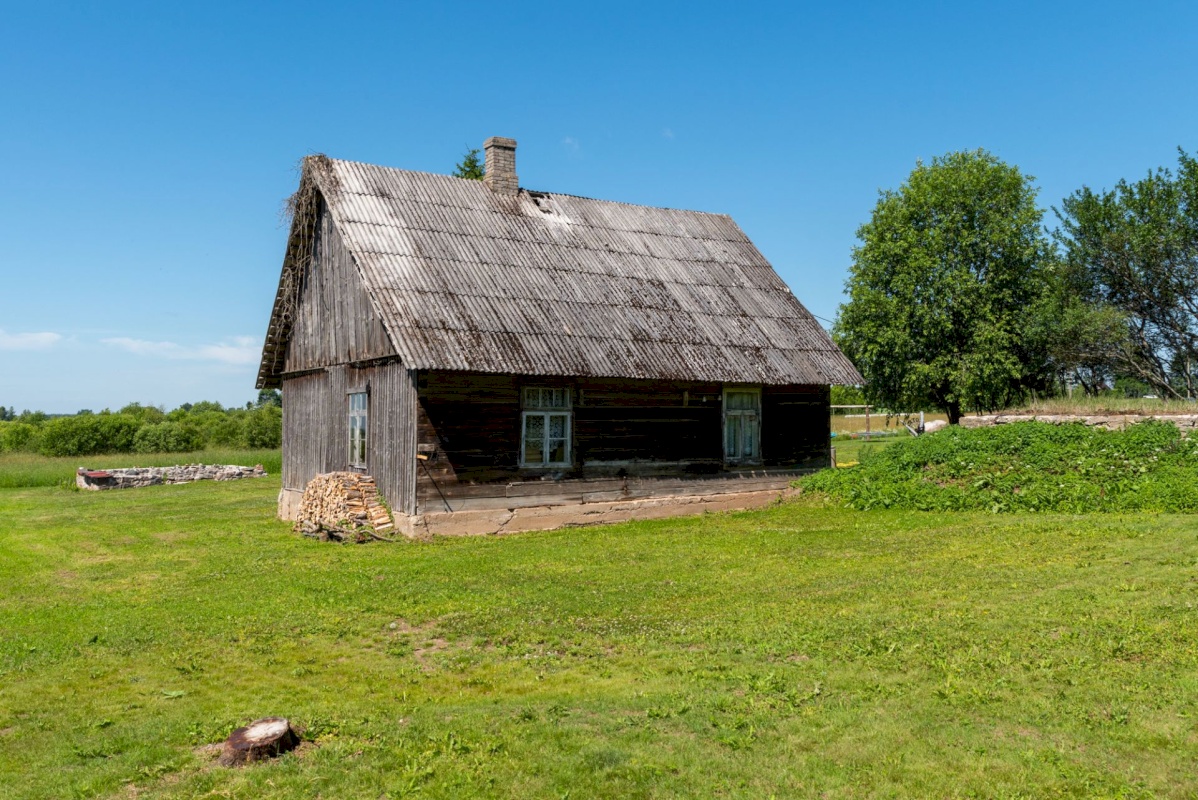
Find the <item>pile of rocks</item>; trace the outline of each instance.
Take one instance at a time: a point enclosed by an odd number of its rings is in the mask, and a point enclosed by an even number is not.
[[[351,472],[334,472],[316,475],[305,487],[294,529],[308,535],[327,540],[364,542],[370,539],[386,539],[378,534],[392,532],[395,526],[387,509],[382,503],[373,477]]]
[[[235,465],[211,465],[195,464],[166,467],[128,468],[105,470],[78,468],[76,482],[79,488],[89,490],[121,489],[166,484],[177,484],[205,480],[227,481],[244,478],[265,477],[267,473],[260,464],[250,467]]]

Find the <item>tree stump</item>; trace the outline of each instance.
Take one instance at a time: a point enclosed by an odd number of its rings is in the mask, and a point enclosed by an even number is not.
[[[235,730],[225,742],[219,761],[222,766],[234,766],[274,757],[294,749],[299,743],[299,737],[292,729],[287,719],[278,717],[269,717],[254,721],[249,725]]]

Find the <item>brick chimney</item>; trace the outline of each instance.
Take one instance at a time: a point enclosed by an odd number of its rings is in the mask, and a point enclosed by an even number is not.
[[[518,182],[515,167],[515,154],[517,143],[514,139],[503,137],[490,137],[484,142],[485,156],[485,184],[494,192],[501,195],[515,196],[518,192]]]

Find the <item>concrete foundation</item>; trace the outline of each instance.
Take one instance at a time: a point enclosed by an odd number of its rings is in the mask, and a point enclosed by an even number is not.
[[[278,501],[278,517],[283,520],[290,521],[295,521],[298,519],[303,493],[303,489],[292,489],[282,488],[279,494]]]
[[[753,509],[769,505],[789,493],[788,483],[783,482],[776,488],[755,491],[671,496],[620,501],[517,507],[513,508],[431,513],[406,517],[396,516],[395,528],[410,537],[492,535],[590,525],[611,524],[637,520],[688,516],[712,512]],[[286,520],[294,520],[303,494],[301,490],[283,489],[279,497],[279,517]]]

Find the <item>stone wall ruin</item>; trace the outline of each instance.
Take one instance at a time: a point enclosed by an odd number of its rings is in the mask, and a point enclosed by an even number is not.
[[[90,470],[82,467],[77,470],[76,485],[83,490],[99,490],[133,488],[155,485],[188,483],[203,480],[225,481],[245,478],[266,477],[267,473],[261,465],[250,467],[234,465],[210,465],[196,464],[167,467],[125,468],[106,470]]]

